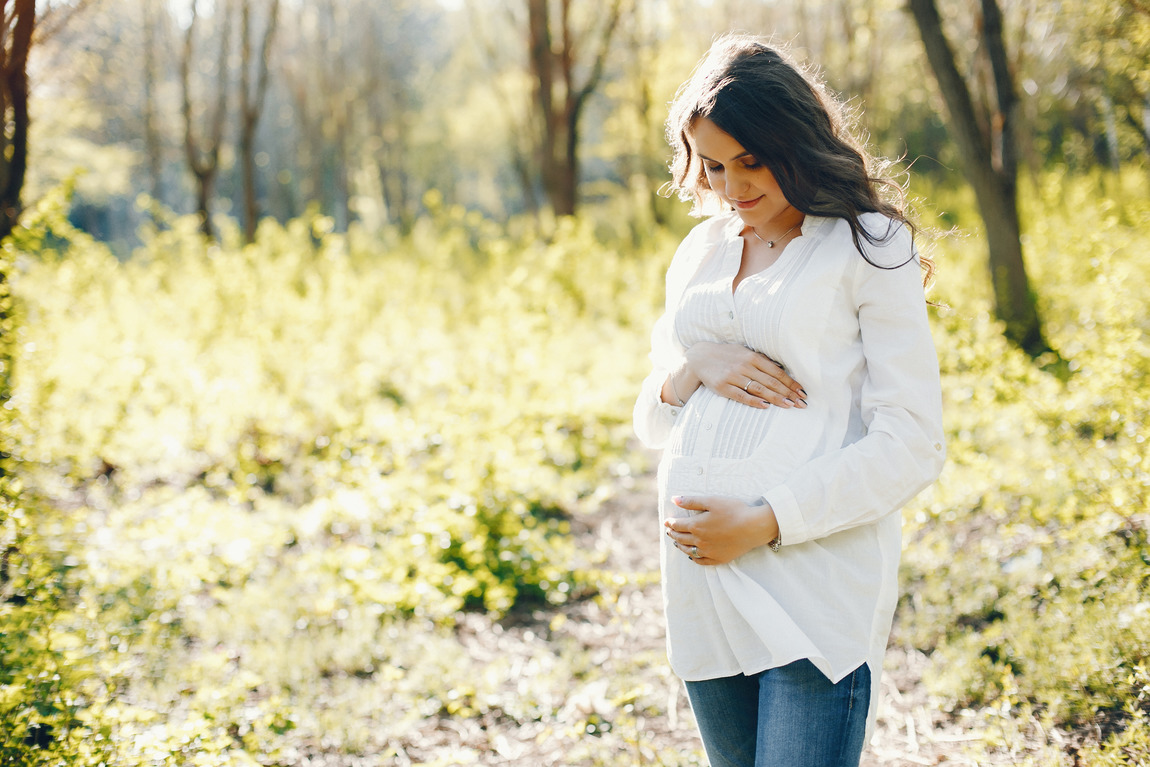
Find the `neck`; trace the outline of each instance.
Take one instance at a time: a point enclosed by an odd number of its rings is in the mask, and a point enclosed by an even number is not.
[[[770,222],[769,227],[763,227],[771,234],[760,233],[754,226],[750,227],[752,234],[769,248],[773,248],[777,242],[783,239],[802,224],[806,216],[792,207],[793,211],[798,215],[797,219],[791,216],[779,216]]]
[[[800,225],[805,219],[805,214],[793,206],[789,205],[785,209],[769,221],[758,227],[758,231],[762,234],[769,232],[775,234]]]

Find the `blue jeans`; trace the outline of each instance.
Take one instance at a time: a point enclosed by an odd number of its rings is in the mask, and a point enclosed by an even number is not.
[[[749,676],[745,675],[685,683],[711,767],[858,767],[863,746],[870,694],[870,671],[866,663],[834,685],[807,659]]]

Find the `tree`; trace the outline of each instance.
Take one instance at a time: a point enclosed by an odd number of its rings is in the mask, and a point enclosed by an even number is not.
[[[366,73],[357,60],[363,31],[371,25],[367,19],[376,11],[360,3],[325,1],[308,3],[295,19],[293,47],[280,58],[284,80],[290,92],[301,140],[300,150],[295,159],[300,169],[300,195],[305,202],[319,201],[323,210],[334,219],[336,230],[345,230],[351,219],[351,162],[354,156],[353,121],[365,96],[362,81]]]
[[[15,227],[21,208],[20,196],[26,170],[28,129],[29,125],[27,61],[36,21],[34,0],[16,0],[11,5],[5,0],[0,0],[0,31],[3,35],[3,44],[0,48],[0,111],[5,127],[0,133],[0,239],[7,237]],[[8,274],[9,263],[0,252],[0,406],[7,404],[9,399],[13,335],[12,302]],[[17,498],[10,483],[8,462],[10,454],[6,429],[0,429],[0,522],[7,516],[8,505]],[[0,408],[3,418],[8,419],[7,410]],[[6,568],[0,567],[0,578],[6,575]]]
[[[35,0],[0,0],[0,33],[4,34],[0,48],[0,113],[4,126],[0,134],[0,238],[6,237],[14,228],[20,212],[20,195],[25,176],[27,159],[27,141],[29,124],[27,62],[36,20]]]
[[[209,239],[215,237],[210,216],[210,204],[219,167],[219,159],[227,105],[228,85],[228,58],[231,26],[227,18],[229,6],[226,2],[217,6],[216,13],[220,20],[218,56],[215,63],[216,84],[215,105],[208,118],[209,127],[206,145],[202,147],[195,131],[196,117],[193,109],[191,89],[191,70],[195,52],[195,33],[199,17],[197,0],[191,2],[191,19],[186,30],[182,56],[180,62],[180,73],[182,92],[182,113],[185,130],[185,149],[188,165],[197,182],[197,213],[201,221],[201,232]]]
[[[579,166],[579,137],[580,120],[588,99],[600,84],[613,37],[622,12],[622,0],[612,0],[605,12],[600,26],[587,31],[583,39],[579,39],[572,30],[571,8],[572,0],[559,0],[557,20],[552,18],[552,3],[548,0],[527,0],[528,61],[534,85],[533,101],[538,155],[543,187],[555,213],[559,215],[575,214]],[[577,81],[578,52],[585,48],[593,48],[582,83]]]
[[[255,172],[255,133],[264,106],[269,80],[269,62],[271,46],[276,32],[279,9],[279,0],[271,0],[260,48],[259,58],[254,63],[258,69],[254,92],[252,92],[252,0],[243,0],[241,9],[240,86],[240,133],[239,146],[243,180],[244,205],[243,210],[243,224],[246,241],[253,241],[258,218]]]
[[[1078,46],[1075,52],[1080,66],[1080,75],[1097,104],[1105,125],[1109,162],[1116,167],[1122,156],[1118,134],[1119,126],[1132,129],[1140,144],[1143,154],[1150,155],[1150,4],[1144,0],[1119,0],[1107,3],[1101,8],[1092,7],[1089,16],[1091,37],[1085,45]]]
[[[528,107],[522,110],[516,107],[526,101],[517,98],[518,93],[508,86],[507,79],[501,74],[500,49],[505,47],[493,32],[483,30],[483,20],[490,14],[473,3],[466,5],[471,38],[482,50],[488,80],[500,103],[506,105],[502,115],[507,124],[507,157],[521,191],[524,206],[533,215],[538,213],[540,206],[533,162],[536,142],[529,127],[532,110]],[[510,13],[513,27],[517,23]]]
[[[152,198],[159,202],[163,202],[162,139],[158,123],[157,97],[156,92],[161,77],[157,60],[157,34],[161,16],[166,17],[166,12],[158,6],[158,0],[143,0],[143,120],[144,142],[148,159],[148,170],[150,178]]]
[[[368,74],[363,89],[368,137],[363,143],[375,167],[384,211],[389,222],[398,226],[402,232],[409,232],[414,224],[414,208],[410,153],[413,116],[419,113],[418,97],[411,88],[413,55],[398,44],[385,46],[367,44],[362,56]],[[404,25],[409,20],[404,8],[393,9],[400,18],[381,18],[381,14],[371,14],[365,29],[371,40],[386,39],[386,28]]]
[[[1004,324],[1007,338],[1035,358],[1051,350],[1044,337],[1034,294],[1030,287],[1023,259],[1017,201],[1017,177],[1018,155],[1015,134],[1018,102],[1003,40],[1002,15],[996,0],[981,0],[981,42],[989,59],[992,75],[993,98],[988,100],[989,112],[980,120],[969,87],[959,71],[952,48],[945,34],[935,0],[907,0],[950,116],[950,130],[962,160],[964,173],[974,191],[987,234],[990,273],[994,295],[996,315]]]
[[[406,231],[413,224],[423,191],[435,187],[447,190],[468,160],[454,154],[444,127],[448,113],[456,114],[469,86],[453,79],[449,97],[442,70],[455,49],[445,12],[435,4],[404,0],[317,0],[282,18],[269,109],[280,118],[269,129],[279,133],[279,166],[285,177],[298,178],[295,188],[279,187],[296,211],[313,202],[334,220],[335,230],[342,231],[354,220],[370,225],[393,224]]]

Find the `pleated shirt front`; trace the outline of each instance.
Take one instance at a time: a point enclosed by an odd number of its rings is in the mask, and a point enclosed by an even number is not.
[[[741,265],[744,223],[732,213],[703,221],[682,242],[668,271],[666,310],[652,334],[652,373],[645,381],[634,412],[635,430],[645,445],[665,448],[659,468],[660,519],[687,514],[669,501],[675,495],[719,495],[772,504],[784,544],[777,554],[762,546],[725,565],[703,566],[693,563],[664,537],[661,559],[670,662],[676,674],[689,681],[756,672],[806,658],[835,683],[866,661],[877,686],[896,601],[902,506],[938,476],[945,456],[937,359],[928,324],[919,267],[907,229],[878,214],[865,214],[862,225],[886,240],[860,256],[845,220],[810,217],[772,265],[731,287]],[[703,341],[741,344],[781,363],[808,393],[808,408],[750,408],[700,386],[682,407],[662,403],[660,392],[667,375],[683,362],[686,348]]]

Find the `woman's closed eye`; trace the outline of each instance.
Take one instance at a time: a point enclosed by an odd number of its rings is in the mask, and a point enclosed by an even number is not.
[[[746,170],[756,170],[764,167],[762,163],[754,160],[745,160],[740,163],[741,167]],[[704,163],[706,171],[713,174],[721,172],[724,170],[723,165],[716,163]]]

